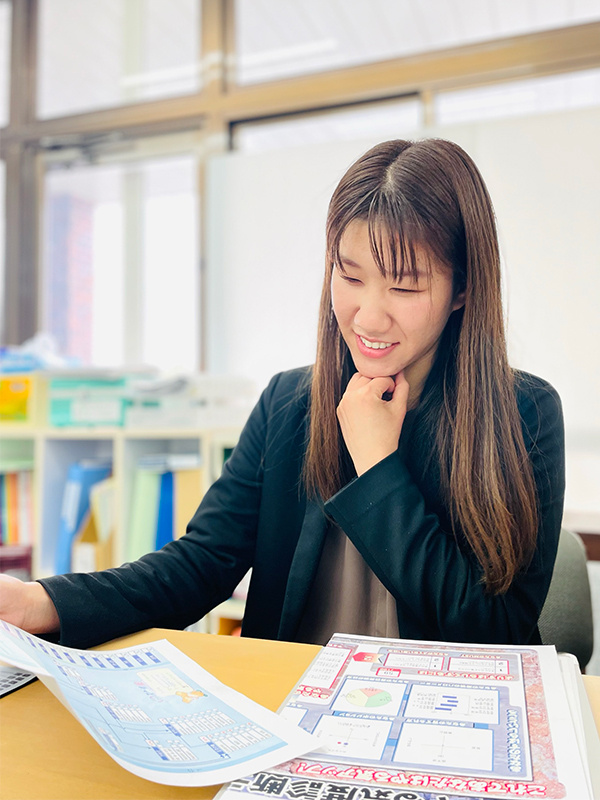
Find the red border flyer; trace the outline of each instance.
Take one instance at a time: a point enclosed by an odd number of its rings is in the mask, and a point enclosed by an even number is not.
[[[280,714],[317,738],[320,747],[307,755],[285,763],[272,773],[262,773],[232,784],[231,791],[263,795],[261,787],[269,785],[268,794],[292,800],[328,800],[332,793],[345,800],[386,800],[478,797],[515,798],[545,798],[549,800],[592,800],[586,756],[581,753],[562,678],[558,657],[553,647],[512,647],[386,639],[335,634],[309,667],[283,706]]]

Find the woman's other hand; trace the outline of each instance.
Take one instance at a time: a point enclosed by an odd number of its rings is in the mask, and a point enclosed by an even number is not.
[[[12,576],[0,574],[0,618],[33,634],[53,632],[59,630],[60,625],[57,611],[50,597],[42,585],[36,582],[23,582]]]
[[[368,378],[357,372],[353,375],[337,408],[337,414],[343,437],[358,475],[362,474],[396,450],[408,405],[409,385],[402,372],[394,377],[384,377]],[[390,399],[383,398],[391,395]]]

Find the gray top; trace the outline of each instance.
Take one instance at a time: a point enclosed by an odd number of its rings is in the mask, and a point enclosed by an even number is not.
[[[300,624],[297,639],[304,642],[325,645],[335,632],[352,634],[398,638],[399,634],[396,601],[369,567],[353,544],[339,526],[329,525],[315,579],[312,585]]]

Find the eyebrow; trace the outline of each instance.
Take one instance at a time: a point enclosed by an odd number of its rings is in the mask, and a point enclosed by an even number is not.
[[[345,255],[340,254],[339,259],[341,265],[348,266],[360,269],[362,269],[361,265],[348,257],[344,256]]]
[[[340,254],[339,258],[341,265],[355,268],[362,269],[361,265],[350,258]],[[406,271],[402,279],[407,278],[411,279],[416,278],[417,281],[421,280],[425,280],[427,277],[427,273],[417,270],[416,274],[411,271]]]

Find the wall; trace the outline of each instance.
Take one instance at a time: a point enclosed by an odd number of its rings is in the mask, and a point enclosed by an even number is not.
[[[427,131],[457,141],[473,156],[485,177],[496,209],[504,261],[510,356],[514,365],[546,377],[556,386],[563,400],[568,448],[568,480],[565,522],[580,530],[600,530],[600,223],[600,109],[590,109],[483,122]],[[236,152],[214,159],[209,168],[208,295],[210,348],[208,358],[210,369],[250,375],[262,386],[274,372],[314,361],[316,319],[322,272],[325,216],[328,198],[346,166],[374,142],[358,142],[297,147],[289,150],[248,156]]]

